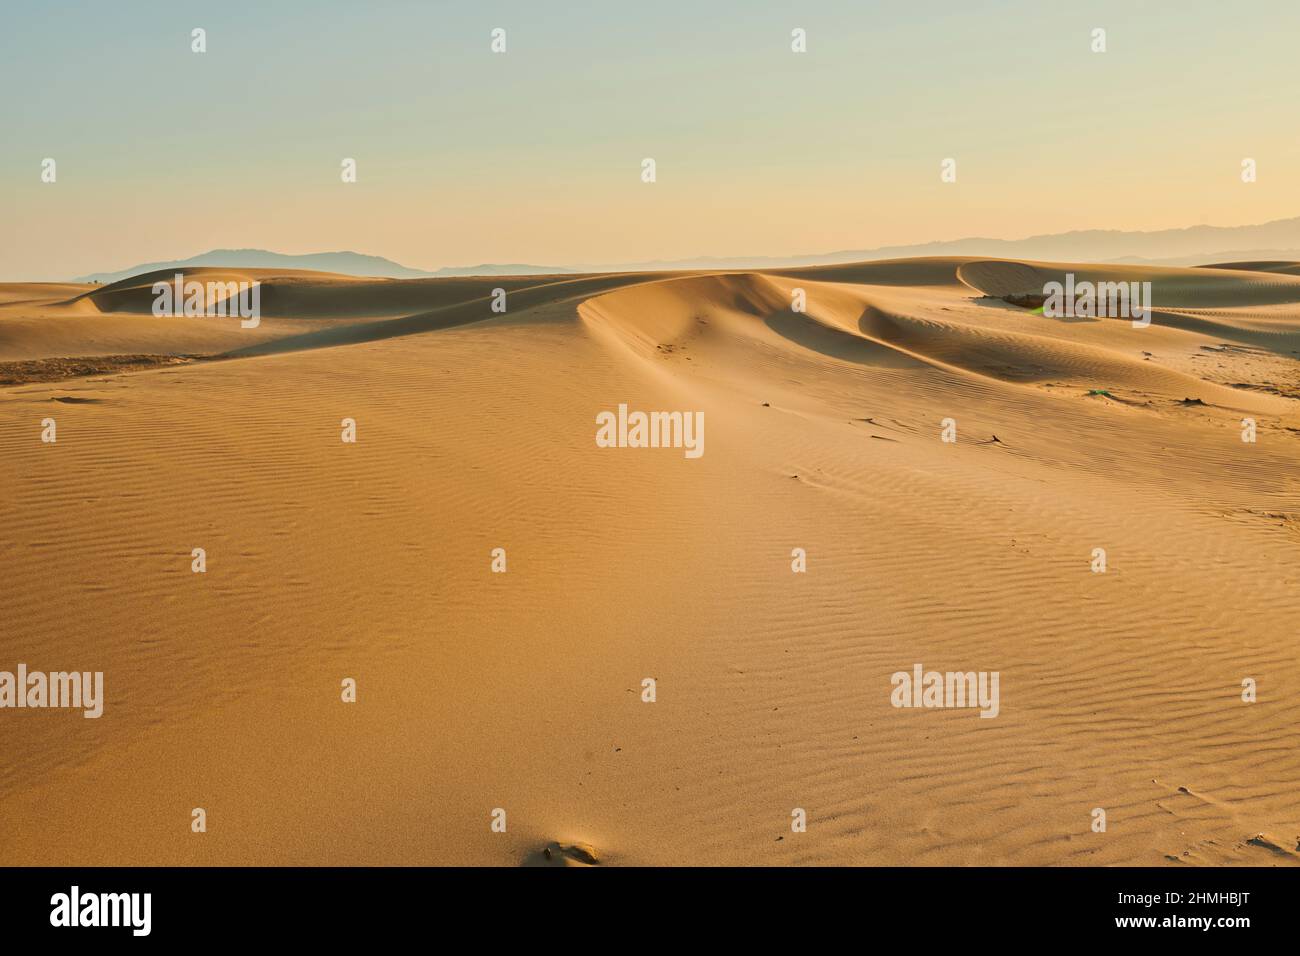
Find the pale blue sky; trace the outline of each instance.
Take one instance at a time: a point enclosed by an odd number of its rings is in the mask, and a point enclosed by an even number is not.
[[[1292,116],[1300,4],[1191,2],[837,2],[754,0],[555,2],[32,2],[5,0],[0,31],[0,184],[0,279],[52,279],[232,246],[305,252],[353,249],[424,268],[494,261],[576,264],[719,255],[783,255],[981,235],[1009,237],[1079,228],[1151,229],[1208,222],[1234,225],[1300,214],[1300,146]],[[340,183],[341,158],[358,159],[359,183]],[[489,52],[491,28],[507,29],[508,54]],[[958,183],[939,183],[939,162],[957,158]],[[808,54],[789,52],[793,27],[808,30]],[[1090,30],[1107,28],[1108,53],[1090,53]],[[190,53],[190,29],[207,29],[208,53]],[[1259,182],[1240,183],[1240,160],[1258,160]],[[658,183],[640,182],[640,160],[658,162]],[[44,157],[58,162],[58,183],[39,182]]]

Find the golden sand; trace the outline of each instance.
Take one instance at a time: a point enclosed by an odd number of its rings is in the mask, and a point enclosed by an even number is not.
[[[0,669],[104,672],[104,715],[33,709],[0,711],[0,864],[1022,864],[1297,863],[1300,769],[1294,700],[1300,681],[1300,275],[1291,267],[1174,269],[923,259],[772,272],[395,281],[306,273],[190,269],[191,275],[262,282],[262,322],[152,316],[149,275],[106,286],[0,286]],[[1154,321],[1052,320],[998,299],[1063,272],[1153,284]],[[596,445],[596,415],[618,408],[702,411],[706,453]],[[1000,712],[893,707],[891,674],[925,668],[1000,673]],[[492,289],[507,290],[506,313],[491,312]],[[192,809],[206,810],[207,833],[191,832]],[[57,442],[40,441],[45,418],[57,420]],[[805,549],[807,573],[792,573],[793,549]],[[339,440],[349,417],[358,441]]]

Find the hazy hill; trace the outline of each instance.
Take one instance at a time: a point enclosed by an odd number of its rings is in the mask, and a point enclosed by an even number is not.
[[[165,269],[203,266],[304,269],[360,276],[407,278],[450,276],[541,275],[600,272],[696,269],[753,269],[818,265],[925,256],[973,256],[1075,262],[1102,262],[1192,265],[1231,260],[1300,260],[1300,216],[1256,225],[1223,227],[1205,225],[1155,231],[1087,230],[1033,236],[1014,240],[974,237],[956,240],[786,256],[711,257],[637,262],[545,265],[506,263],[422,270],[410,268],[381,257],[347,251],[292,255],[257,249],[214,250],[187,259],[147,263],[116,271],[90,274],[74,281],[108,283],[142,273]]]
[[[146,263],[113,272],[102,272],[79,277],[76,281],[109,283],[135,275],[165,269],[207,266],[219,266],[235,268],[262,268],[301,269],[360,276],[395,278],[416,278],[441,276],[553,274],[568,271],[560,268],[519,264],[488,264],[459,268],[447,268],[430,271],[409,268],[385,258],[347,251],[294,255],[258,249],[219,249],[185,259]]]

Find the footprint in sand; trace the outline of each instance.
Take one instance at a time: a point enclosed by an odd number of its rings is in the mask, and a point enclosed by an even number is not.
[[[1283,841],[1276,840],[1263,833],[1259,833],[1252,838],[1245,841],[1247,845],[1262,848],[1280,856],[1293,858],[1298,854],[1283,845]],[[1297,838],[1297,851],[1300,851],[1300,838]]]
[[[563,844],[553,841],[543,848],[530,854],[524,861],[523,866],[579,867],[600,865],[601,860],[595,849],[589,844],[580,842],[571,844]]]

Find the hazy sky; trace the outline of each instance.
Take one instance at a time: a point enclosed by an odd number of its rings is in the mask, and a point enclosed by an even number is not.
[[[939,0],[609,0],[273,2],[70,2],[6,0],[0,6],[0,279],[57,279],[232,246],[296,253],[352,249],[422,268],[495,262],[582,264],[709,256],[800,254],[982,235],[1008,238],[1082,228],[1154,229],[1198,224],[1239,225],[1300,214],[1300,127],[1295,118],[1300,3],[1295,0],[1086,2]],[[340,182],[342,158],[357,159],[358,183]],[[493,27],[507,30],[507,54],[489,51]],[[1258,161],[1258,183],[1241,183],[1242,158]],[[807,30],[808,53],[791,53],[791,29]],[[192,28],[207,29],[207,53],[190,52]],[[1107,29],[1107,53],[1090,52],[1092,28]],[[957,183],[940,182],[940,162],[957,159]],[[640,181],[644,157],[656,159],[658,182]],[[57,161],[57,183],[40,182],[45,157]]]

